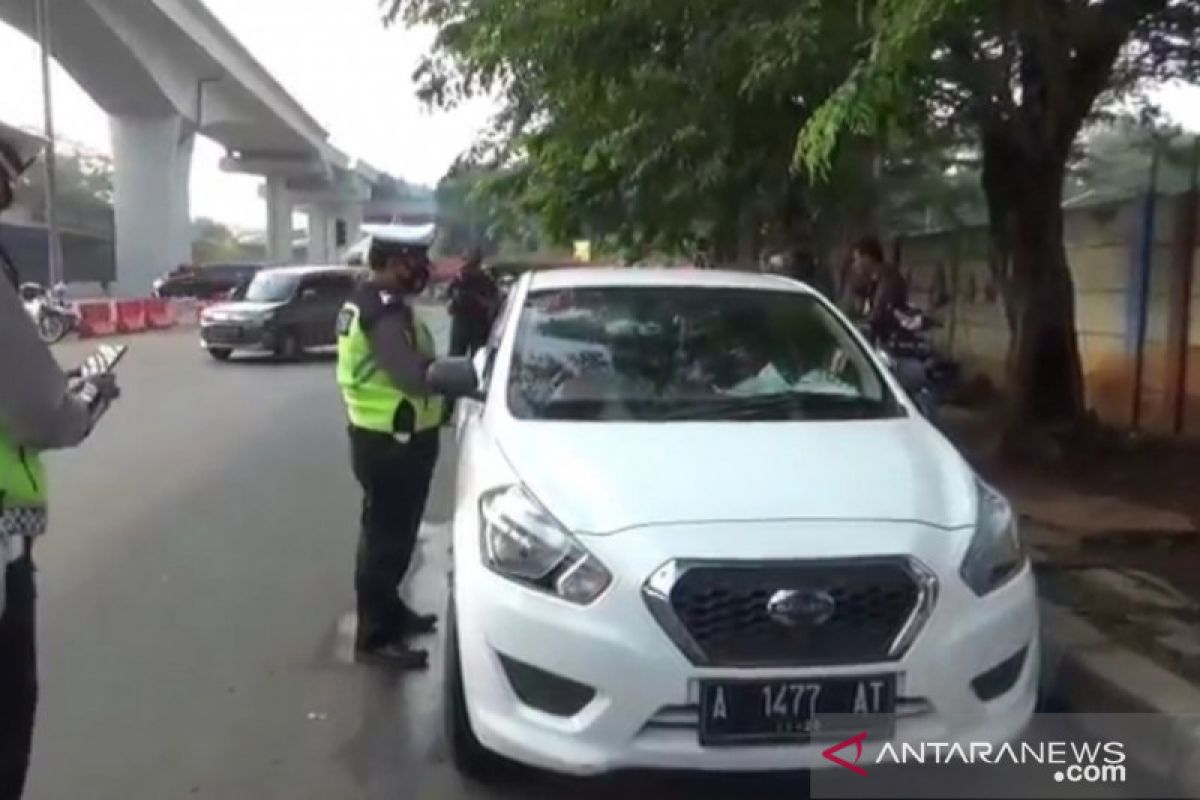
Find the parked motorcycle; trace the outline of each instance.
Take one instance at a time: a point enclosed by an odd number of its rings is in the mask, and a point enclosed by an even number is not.
[[[938,351],[932,339],[933,332],[942,326],[939,321],[920,309],[909,307],[896,311],[897,325],[895,331],[882,345],[895,373],[924,415],[936,422],[938,409],[946,396],[958,383],[961,373],[960,364]]]
[[[49,290],[37,283],[25,283],[20,286],[20,295],[26,310],[35,323],[42,341],[51,344],[60,341],[78,327],[80,320],[79,313],[65,300],[65,288],[61,284]]]

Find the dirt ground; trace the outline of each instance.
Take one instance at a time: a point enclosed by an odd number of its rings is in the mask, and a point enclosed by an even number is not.
[[[947,409],[945,430],[984,476],[1000,484],[1020,489],[1056,490],[1087,495],[1112,496],[1186,515],[1200,526],[1200,440],[1174,439],[1114,431],[1102,431],[1088,441],[1064,446],[1046,446],[1042,451],[1016,462],[1003,462],[996,457],[998,434],[994,417],[984,412]]]

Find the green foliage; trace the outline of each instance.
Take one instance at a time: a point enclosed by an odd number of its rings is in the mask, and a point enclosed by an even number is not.
[[[792,237],[812,219],[813,211],[804,199],[806,184],[790,173],[794,136],[809,111],[835,86],[860,37],[857,4],[788,0],[731,3],[724,0],[654,3],[643,0],[547,0],[533,4],[516,0],[398,0],[385,6],[390,19],[438,27],[437,44],[416,72],[422,98],[436,105],[449,105],[476,94],[489,94],[503,103],[494,128],[472,155],[473,162],[498,170],[486,189],[523,213],[536,216],[553,241],[588,238],[635,257],[651,251],[676,252],[689,249],[699,237],[707,237],[728,254],[747,232],[772,224]]]
[[[78,152],[64,151],[58,153],[56,175],[60,223],[65,227],[107,235],[112,235],[113,166],[107,157]],[[20,187],[18,201],[32,210],[35,220],[44,221],[46,204],[45,170],[40,163],[28,172],[24,184]]]
[[[1006,134],[1026,150],[1048,149],[1064,160],[1086,120],[1108,114],[1117,100],[1143,100],[1146,83],[1179,78],[1195,79],[1200,68],[1200,4],[1188,0],[877,0],[872,14],[870,50],[847,72],[838,90],[811,116],[797,140],[796,163],[814,174],[826,174],[840,142],[848,135],[877,134],[894,127],[909,129],[939,125],[956,130],[971,129],[978,135]]]
[[[223,224],[210,219],[201,217],[192,222],[192,242],[193,263],[200,264],[239,261],[247,258],[247,253],[239,243],[233,231]]]
[[[1131,198],[1147,191],[1150,183],[1151,163],[1155,149],[1159,154],[1157,192],[1176,193],[1186,191],[1191,185],[1198,155],[1196,135],[1184,135],[1177,127],[1160,128],[1146,125],[1136,120],[1126,119],[1088,130],[1082,138],[1079,152],[1067,181],[1067,201],[1073,204],[1094,204]]]
[[[474,247],[480,247],[486,256],[492,256],[502,251],[531,253],[539,251],[543,245],[543,238],[536,221],[505,200],[507,190],[503,187],[509,176],[497,171],[460,166],[449,173],[437,186],[436,197],[442,228],[438,247],[445,254],[464,254]]]

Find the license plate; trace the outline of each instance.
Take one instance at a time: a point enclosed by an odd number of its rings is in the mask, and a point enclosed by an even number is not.
[[[890,735],[896,704],[896,675],[876,675],[850,678],[798,680],[710,681],[701,682],[700,743],[707,746],[773,743],[801,743],[867,731]]]

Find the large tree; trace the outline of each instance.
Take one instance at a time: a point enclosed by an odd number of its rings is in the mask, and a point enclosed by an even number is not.
[[[1078,420],[1084,412],[1084,397],[1075,326],[1074,291],[1062,239],[1064,181],[1077,136],[1090,117],[1137,93],[1149,81],[1196,76],[1200,6],[1195,0],[880,0],[869,5],[873,32],[841,88],[807,121],[798,143],[797,160],[818,174],[828,166],[845,136],[936,126],[973,135],[981,156],[981,184],[987,202],[994,253],[993,262],[1012,335],[1007,366],[1014,422],[1053,423]]]
[[[810,196],[808,181],[790,170],[795,133],[813,107],[837,85],[864,32],[853,4],[798,0],[760,0],[754,3],[702,0],[685,3],[646,3],[639,0],[492,0],[386,0],[393,19],[438,26],[437,44],[417,74],[426,100],[444,105],[481,92],[500,99],[502,108],[494,131],[475,152],[476,161],[498,169],[492,186],[537,215],[550,235],[560,240],[586,236],[636,256],[651,250],[678,252],[706,238],[724,260],[749,259],[765,244],[812,237],[820,197]],[[843,190],[861,170],[860,159],[839,159]],[[863,217],[844,202],[847,217]]]
[[[110,158],[81,151],[67,150],[58,156],[56,174],[57,202],[61,226],[111,236],[113,229],[112,203],[113,193],[113,166]],[[45,222],[46,195],[45,170],[40,167],[30,170],[19,191],[21,201],[33,210],[35,219]]]
[[[446,253],[461,254],[475,247],[481,248],[485,256],[492,256],[502,251],[533,253],[541,249],[542,239],[539,226],[534,218],[524,213],[514,204],[497,197],[491,187],[497,182],[504,182],[507,177],[504,173],[460,164],[452,168],[437,186],[436,195],[440,225],[439,248]]]

